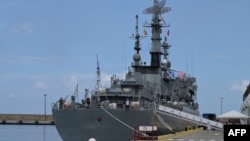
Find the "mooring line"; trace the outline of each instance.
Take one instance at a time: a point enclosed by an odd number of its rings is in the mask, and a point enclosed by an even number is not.
[[[104,108],[101,106],[102,111],[103,110],[113,118],[127,127],[133,130],[134,130],[134,128],[125,123],[113,115]]]

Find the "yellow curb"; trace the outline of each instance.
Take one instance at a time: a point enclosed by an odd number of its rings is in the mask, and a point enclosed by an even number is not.
[[[182,136],[193,133],[203,130],[203,128],[196,128],[198,129],[194,129],[186,131],[182,131],[177,133],[164,135],[160,136],[158,136],[158,140],[164,140],[172,138],[176,138]]]

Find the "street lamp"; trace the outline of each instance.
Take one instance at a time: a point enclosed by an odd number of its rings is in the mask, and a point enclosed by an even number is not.
[[[44,115],[46,121],[46,98],[47,94],[44,94]]]
[[[222,105],[223,97],[220,98],[221,102],[221,115],[222,113]]]

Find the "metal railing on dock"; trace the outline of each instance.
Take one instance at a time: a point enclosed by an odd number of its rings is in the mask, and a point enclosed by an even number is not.
[[[32,114],[0,114],[0,124],[18,124],[35,125],[53,125],[55,124],[53,120],[52,115],[48,115],[44,116],[46,115]]]

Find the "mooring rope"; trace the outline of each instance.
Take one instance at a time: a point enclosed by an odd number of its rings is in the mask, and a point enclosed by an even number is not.
[[[109,112],[104,108],[101,106],[102,111],[103,110],[109,115],[116,120],[121,123],[125,126],[133,130],[134,130],[134,128],[125,123],[119,119]]]
[[[167,128],[172,131],[173,131],[172,127],[171,126],[167,124],[168,123],[164,121],[156,112],[156,110],[154,110],[154,113],[161,123]]]

